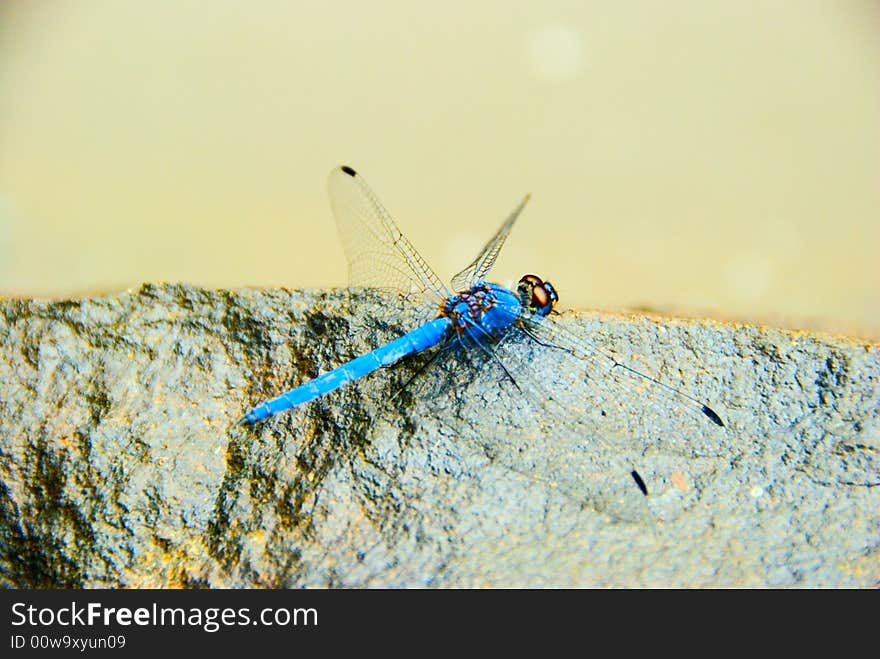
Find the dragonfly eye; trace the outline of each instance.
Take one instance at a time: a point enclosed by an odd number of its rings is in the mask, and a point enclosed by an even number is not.
[[[522,302],[527,305],[529,309],[541,316],[545,316],[550,313],[558,300],[558,296],[554,288],[549,282],[545,282],[535,275],[528,274],[522,277],[519,282],[518,291]]]

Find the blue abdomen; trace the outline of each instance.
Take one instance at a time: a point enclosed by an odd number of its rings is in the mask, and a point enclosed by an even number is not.
[[[246,414],[244,419],[251,423],[265,419],[275,414],[310,401],[364,376],[382,367],[389,366],[406,356],[426,349],[438,344],[444,337],[449,327],[449,319],[441,317],[433,320],[381,347],[354,359],[299,386],[253,409]]]

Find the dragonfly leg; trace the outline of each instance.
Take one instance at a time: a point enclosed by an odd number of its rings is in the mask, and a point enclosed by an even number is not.
[[[400,387],[389,397],[388,401],[392,402],[398,398],[412,383],[415,379],[424,373],[429,367],[435,363],[442,351],[443,350],[437,350],[426,362],[419,366],[415,372],[408,378],[404,384]]]
[[[476,346],[493,360],[497,364],[498,364],[506,376],[519,392],[523,393],[522,389],[501,359],[497,355],[491,348],[483,344],[480,339],[484,337],[477,336],[477,332],[471,332],[471,328],[475,328],[478,332],[482,332],[485,338],[491,338],[478,324],[469,324],[466,333],[468,337]]]

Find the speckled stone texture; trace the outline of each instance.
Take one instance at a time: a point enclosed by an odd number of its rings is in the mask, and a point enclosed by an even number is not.
[[[256,427],[234,424],[248,408],[413,328],[425,317],[401,300],[366,291],[207,291],[180,285],[146,285],[137,291],[89,299],[56,302],[0,301],[0,583],[8,587],[587,586],[877,586],[880,581],[880,363],[877,346],[836,338],[706,321],[569,312],[549,318],[629,365],[712,406],[725,421],[723,429],[671,399],[662,388],[524,339],[498,349],[510,378],[487,356],[446,351],[430,364],[427,356],[412,358]],[[648,488],[645,497],[629,474],[636,469]]]

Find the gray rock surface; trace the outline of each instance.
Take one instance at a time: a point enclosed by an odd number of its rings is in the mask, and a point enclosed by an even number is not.
[[[371,292],[209,291],[178,285],[146,285],[138,291],[80,301],[0,301],[0,582],[7,587],[557,586],[877,586],[880,581],[880,394],[878,347],[836,338],[706,321],[568,312],[550,319],[644,372],[709,403],[727,423],[721,429],[665,395],[664,389],[524,339],[506,344],[499,351],[519,389],[486,356],[443,353],[435,362],[414,358],[255,427],[235,425],[246,409],[412,328],[422,317],[401,302]],[[644,497],[629,474],[636,468],[650,492]]]

